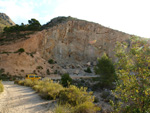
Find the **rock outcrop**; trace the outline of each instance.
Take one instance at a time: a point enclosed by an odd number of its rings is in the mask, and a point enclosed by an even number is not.
[[[99,57],[105,52],[109,55],[107,56],[114,58],[114,50],[116,42],[118,41],[120,42],[128,40],[131,36],[131,35],[115,30],[102,26],[98,24],[81,20],[75,19],[71,19],[64,22],[60,22],[59,24],[51,25],[49,28],[48,23],[46,28],[41,31],[35,33],[28,36],[29,38],[25,40],[8,45],[4,45],[0,46],[0,68],[4,68],[8,71],[11,70],[15,70],[21,66],[24,71],[31,70],[27,72],[31,72],[35,69],[33,69],[32,65],[34,65],[34,68],[39,65],[42,65],[44,68],[44,63],[43,63],[37,64],[42,61],[45,62],[51,59],[55,60],[59,66],[63,66],[67,64],[72,64],[76,67],[78,65],[82,65],[87,63],[90,62],[90,64],[95,64],[97,57]],[[24,48],[25,52],[28,53],[35,53],[35,57],[37,54],[37,57],[31,59],[30,56],[26,55],[25,53],[20,55],[14,52],[21,48]],[[8,53],[11,52],[14,54],[5,54]],[[16,69],[14,69],[14,68],[16,65]],[[48,64],[45,66],[49,66]],[[9,69],[6,68],[9,67]]]

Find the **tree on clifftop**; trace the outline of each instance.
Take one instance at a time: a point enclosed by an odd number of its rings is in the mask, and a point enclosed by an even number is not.
[[[41,26],[41,25],[38,20],[34,19],[30,19],[32,20],[28,20],[29,26],[28,25],[29,30],[39,30]]]

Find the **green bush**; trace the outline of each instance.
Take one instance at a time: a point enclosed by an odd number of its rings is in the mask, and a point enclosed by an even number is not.
[[[99,77],[100,82],[100,84],[99,82],[101,88],[108,88],[112,89],[114,85],[113,86],[113,81],[114,83],[117,78],[116,75],[115,68],[110,58],[105,54],[100,58],[102,59],[98,59],[98,63],[96,67],[94,68],[95,74],[96,74],[100,75],[100,79]]]
[[[54,64],[55,63],[53,59],[49,59],[48,62],[50,64]]]
[[[0,92],[3,92],[4,91],[4,87],[2,83],[2,81],[0,81]]]
[[[86,71],[85,69],[84,71],[88,73],[92,73],[91,69],[89,68],[91,67],[87,67]]]
[[[50,76],[50,72],[48,68],[46,72],[48,76],[49,74]]]
[[[66,73],[61,76],[61,81],[60,82],[64,87],[68,87],[72,82],[72,78],[70,77],[68,73]]]
[[[21,48],[17,50],[16,53],[21,53],[25,52],[24,48]]]

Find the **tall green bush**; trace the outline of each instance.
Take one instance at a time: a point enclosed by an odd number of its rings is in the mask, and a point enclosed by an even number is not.
[[[137,37],[132,37],[129,44],[125,43],[118,43],[116,47],[116,55],[118,59],[117,66],[117,73],[118,79],[116,88],[113,92],[114,96],[120,100],[116,102],[111,101],[112,105],[114,109],[114,113],[149,113],[150,111],[150,68],[149,70],[150,64],[150,46],[148,43]],[[126,47],[130,47],[130,49],[128,48]],[[127,51],[130,50],[129,52]]]
[[[72,78],[70,77],[68,73],[66,73],[62,75],[61,78],[61,83],[64,87],[68,87],[72,82]]]
[[[98,63],[94,69],[95,73],[101,76],[99,76],[100,78],[99,77],[100,82],[99,84],[101,88],[107,87],[105,88],[111,88],[113,86],[113,82],[115,82],[116,78],[115,68],[110,58],[104,53],[102,57],[100,58],[102,59],[98,59]]]

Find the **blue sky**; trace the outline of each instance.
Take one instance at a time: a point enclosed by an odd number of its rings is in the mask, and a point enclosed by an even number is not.
[[[150,5],[150,0],[0,0],[0,12],[6,13],[16,24],[27,23],[29,19],[34,18],[40,21],[41,24],[45,24],[53,18],[59,16],[70,16],[98,23],[104,26],[119,30],[130,34],[134,34],[140,36],[150,38],[150,8],[149,3]]]

